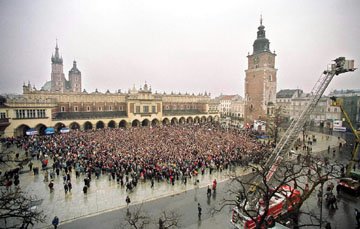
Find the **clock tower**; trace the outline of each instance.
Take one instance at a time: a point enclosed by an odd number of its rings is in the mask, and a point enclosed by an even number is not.
[[[252,125],[255,120],[259,120],[266,121],[268,117],[272,115],[276,100],[276,84],[277,80],[276,76],[277,70],[275,67],[275,61],[276,53],[270,51],[270,43],[265,34],[265,28],[262,23],[262,18],[260,18],[260,25],[257,32],[257,38],[254,42],[253,47],[253,53],[248,55],[248,69],[244,71],[246,72],[245,83],[245,123]]]

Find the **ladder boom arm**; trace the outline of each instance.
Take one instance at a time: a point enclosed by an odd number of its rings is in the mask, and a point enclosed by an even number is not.
[[[309,119],[311,113],[312,113],[321,97],[332,80],[334,76],[347,72],[355,70],[353,60],[347,60],[343,57],[338,57],[340,58],[335,59],[335,64],[332,64],[330,70],[325,70],[316,83],[313,88],[311,92],[311,96],[310,101],[305,108],[301,113],[298,118],[294,119],[279,142],[276,146],[269,158],[265,164],[265,168],[270,168],[274,163],[279,164],[279,159],[281,160],[284,156],[291,148],[298,137],[304,125]],[[275,171],[269,170],[267,176],[267,180],[270,180]]]

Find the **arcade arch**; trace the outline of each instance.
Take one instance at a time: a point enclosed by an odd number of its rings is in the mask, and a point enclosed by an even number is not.
[[[159,126],[160,124],[160,123],[158,119],[154,119],[151,121],[151,125],[154,126]]]
[[[144,119],[141,124],[143,126],[149,126],[150,125],[150,121],[148,119]]]
[[[96,124],[96,129],[103,129],[104,127],[105,126],[103,121],[98,121]]]
[[[126,128],[127,124],[128,123],[124,120],[121,120],[119,124],[119,127],[122,128]]]
[[[185,124],[185,122],[186,122],[184,117],[181,117],[179,120],[180,125],[181,124]]]
[[[194,119],[194,123],[200,123],[200,119],[197,115]]]
[[[191,124],[192,122],[193,124],[193,118],[192,117],[188,117],[187,119],[187,123]]]
[[[45,130],[47,127],[43,124],[39,124],[37,125],[36,125],[35,129],[37,130],[39,135],[45,135]]]
[[[89,130],[93,129],[93,126],[91,122],[88,121],[84,123],[84,130]]]
[[[15,129],[14,134],[15,137],[21,137],[26,136],[26,131],[30,129],[31,128],[27,125],[23,124],[19,126]]]
[[[169,125],[170,123],[169,119],[167,118],[165,118],[162,120],[162,124],[165,125]]]
[[[108,127],[111,128],[115,128],[116,126],[116,124],[114,120],[112,120],[108,123]]]
[[[178,119],[174,117],[174,118],[171,119],[171,124],[174,125],[178,124]]]
[[[58,123],[56,123],[54,127],[54,128],[56,132],[60,132],[61,129],[67,126],[64,126],[66,125],[60,122]]]
[[[140,121],[136,119],[132,121],[132,127],[140,127]]]
[[[72,122],[69,126],[70,129],[75,130],[80,130],[80,125],[76,122]]]

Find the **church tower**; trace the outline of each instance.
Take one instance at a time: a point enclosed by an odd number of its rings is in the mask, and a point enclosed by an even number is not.
[[[270,51],[270,43],[265,34],[265,28],[262,23],[262,18],[260,18],[260,26],[258,27],[257,38],[253,45],[253,53],[247,56],[248,60],[248,69],[244,71],[246,72],[245,83],[245,123],[253,124],[254,120],[261,120],[266,121],[268,117],[272,115],[276,99],[276,86],[277,80],[276,76],[277,70],[275,67],[275,61],[276,53]]]
[[[51,80],[51,91],[56,91],[63,92],[65,87],[65,77],[63,71],[63,60],[61,56],[60,58],[59,51],[59,50],[57,42],[56,41],[55,53],[51,58],[52,65]]]
[[[81,72],[78,70],[76,61],[74,59],[73,64],[73,66],[71,70],[70,69],[69,74],[70,90],[73,92],[81,92]]]

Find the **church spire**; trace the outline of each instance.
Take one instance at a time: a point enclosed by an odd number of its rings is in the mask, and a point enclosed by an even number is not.
[[[58,45],[57,38],[56,40],[55,55],[52,55],[52,56],[51,60],[53,64],[62,64],[63,62],[63,60],[61,56],[60,58]]]

